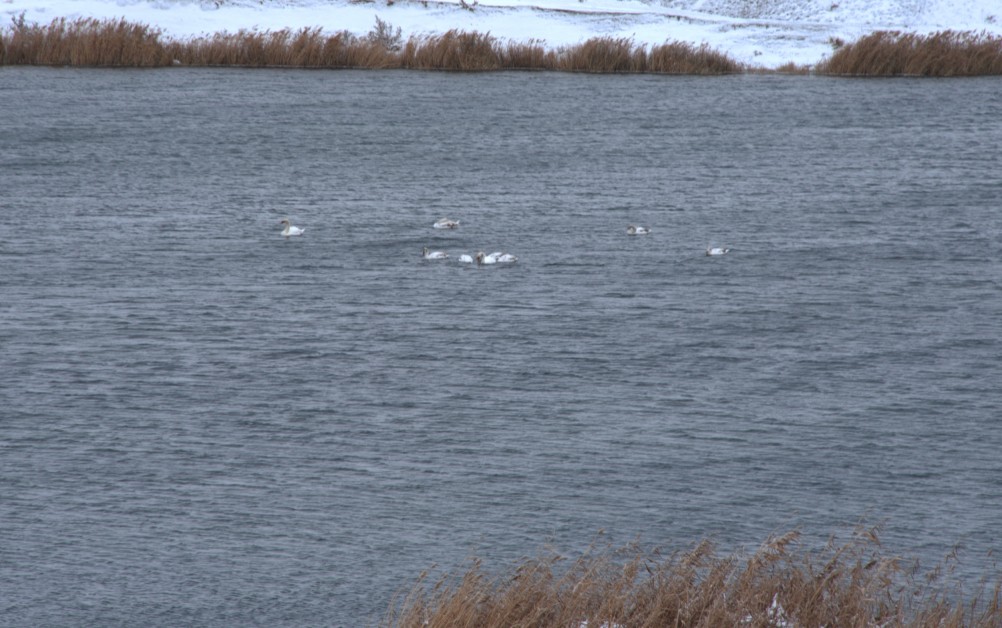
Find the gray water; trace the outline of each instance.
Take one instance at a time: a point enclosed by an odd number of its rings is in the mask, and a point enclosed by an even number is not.
[[[0,615],[4,625],[354,625],[377,620],[426,567],[453,570],[474,554],[499,570],[547,545],[573,556],[597,537],[680,550],[711,537],[725,550],[753,549],[773,534],[800,529],[810,541],[849,536],[855,523],[879,524],[886,549],[932,567],[958,546],[961,576],[995,575],[1002,512],[1002,217],[1002,102],[998,80],[836,80],[802,77],[673,78],[641,76],[200,70],[117,71],[7,68],[0,70]],[[517,264],[476,269],[455,259],[479,250],[515,252]],[[307,233],[284,240],[278,221],[287,216]],[[424,245],[451,253],[445,262],[420,259]],[[462,221],[455,232],[430,228],[443,215]],[[703,255],[710,243],[733,248],[723,258]],[[629,223],[652,227],[647,237],[626,236]]]

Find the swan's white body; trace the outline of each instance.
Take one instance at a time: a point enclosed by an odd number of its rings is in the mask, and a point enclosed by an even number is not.
[[[471,256],[468,254],[461,254],[458,259],[459,262],[464,263],[474,263],[475,259]]]
[[[729,248],[721,247],[708,247],[706,250],[706,256],[718,256],[723,255],[729,252],[730,250]]]
[[[446,218],[441,218],[433,224],[433,227],[437,229],[454,229],[458,227],[460,223],[458,220],[454,220]]]
[[[497,258],[500,254],[492,253],[488,255],[481,251],[476,254],[475,258],[478,265],[489,265],[497,263]]]
[[[422,255],[423,259],[444,259],[448,258],[448,254],[443,251],[429,251],[428,247],[424,247]]]
[[[650,228],[646,227],[640,226],[629,225],[627,229],[627,235],[645,235],[650,233]]]
[[[289,219],[284,219],[279,223],[286,225],[281,234],[287,238],[291,236],[299,236],[304,235],[305,229],[296,226],[292,226]]]
[[[517,261],[517,257],[512,254],[498,251],[487,254],[481,251],[477,253],[475,259],[478,265],[490,265],[500,263],[513,263]]]

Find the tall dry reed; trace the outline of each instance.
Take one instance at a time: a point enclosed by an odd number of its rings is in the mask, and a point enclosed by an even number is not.
[[[451,30],[443,34],[419,39],[412,38],[404,45],[401,55],[401,66],[410,69],[468,71],[493,71],[504,69],[502,57],[497,39],[490,35],[456,30]]]
[[[1002,626],[1002,580],[997,580],[965,601],[962,593],[947,587],[941,573],[921,574],[907,568],[900,559],[883,555],[875,530],[859,530],[850,541],[839,544],[832,541],[820,552],[803,548],[797,532],[771,539],[751,556],[718,554],[708,541],[686,551],[665,556],[659,551],[644,551],[637,547],[592,549],[571,562],[553,553],[521,560],[508,574],[490,575],[478,559],[461,575],[447,575],[432,584],[424,573],[410,593],[394,602],[381,625],[402,628],[450,628],[619,626],[623,627],[818,626],[977,628]]]
[[[270,31],[244,30],[182,40],[165,39],[159,30],[123,21],[75,20],[57,19],[47,25],[27,24],[22,17],[0,32],[0,63],[14,65],[128,66],[147,67],[171,65],[206,66],[334,68],[399,68],[454,71],[540,70],[613,73],[655,72],[659,73],[720,74],[742,71],[742,66],[706,46],[695,47],[682,43],[667,43],[650,50],[627,39],[596,38],[561,50],[546,49],[540,42],[517,43],[501,41],[489,34],[452,30],[440,35],[412,38],[403,43],[399,30],[380,20],[370,34],[360,37],[345,31],[326,35],[319,27]]]
[[[547,49],[541,42],[531,41],[527,43],[518,43],[510,42],[504,45],[501,55],[504,60],[505,69],[518,70],[554,70],[557,65],[557,53],[551,49]]]
[[[7,65],[59,65],[82,66],[139,67],[163,66],[171,63],[165,47],[161,40],[161,31],[148,26],[120,20],[79,19],[74,21],[59,18],[46,25],[29,24],[21,17],[14,20],[12,26],[0,33],[0,62]]]
[[[21,15],[0,31],[0,64],[135,67],[153,67],[166,65],[329,68],[401,68],[456,71],[540,70],[607,73],[647,73],[716,75],[754,71],[704,44],[697,46],[679,41],[646,47],[626,38],[593,38],[579,45],[553,50],[538,42],[520,43],[504,42],[488,34],[453,30],[439,36],[413,37],[404,43],[399,30],[380,20],[367,36],[356,36],[346,31],[326,35],[319,27],[270,31],[243,30],[177,41],[165,38],[159,29],[122,20],[56,19],[46,25],[27,23]],[[841,44],[832,55],[815,68],[815,73],[844,76],[965,76],[1002,74],[1002,37],[982,33],[947,31],[926,35],[879,31],[850,44]],[[776,71],[806,73],[808,68],[785,64]]]
[[[566,71],[605,73],[638,73],[647,71],[647,55],[644,47],[635,45],[633,41],[627,38],[592,38],[579,45],[568,48],[559,56],[558,69]]]
[[[724,54],[711,48],[705,43],[697,47],[691,44],[683,42],[672,42],[652,47],[649,55],[648,72],[668,74],[698,74],[709,75],[739,73],[745,70],[744,66],[731,59]]]
[[[947,31],[924,35],[884,31],[878,31],[849,44],[838,47],[830,58],[818,65],[816,71],[821,74],[849,76],[923,76],[936,77],[994,75],[1002,75],[1002,37],[984,33]]]

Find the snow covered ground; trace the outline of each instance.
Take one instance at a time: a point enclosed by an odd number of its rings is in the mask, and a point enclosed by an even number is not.
[[[539,41],[552,48],[580,43],[592,37],[630,38],[640,45],[679,41],[705,43],[737,60],[772,69],[787,62],[812,65],[831,53],[831,38],[852,41],[877,29],[925,33],[948,29],[1002,34],[1002,0],[0,0],[0,18],[5,26],[22,13],[27,21],[45,24],[58,17],[74,18],[124,19],[157,27],[168,37],[183,38],[226,31],[319,27],[328,32],[347,30],[362,36],[372,30],[377,18],[401,29],[404,37],[445,32],[452,29],[489,33],[500,39],[518,42]]]

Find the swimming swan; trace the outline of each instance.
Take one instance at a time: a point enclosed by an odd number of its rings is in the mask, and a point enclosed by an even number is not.
[[[723,255],[729,252],[731,248],[717,247],[707,247],[706,252],[706,256],[716,256]]]
[[[651,230],[647,227],[639,226],[629,225],[627,229],[627,234],[632,236],[633,235],[644,235],[649,234]]]
[[[282,220],[279,224],[284,224],[285,227],[281,234],[287,238],[291,236],[300,236],[304,234],[305,230],[306,229],[295,226],[292,226],[289,219],[287,218]]]
[[[478,265],[478,266],[487,265],[492,265],[498,263],[512,263],[516,262],[518,258],[514,254],[499,252],[501,251],[486,254],[482,251],[477,253],[475,259]]]
[[[458,220],[454,220],[446,218],[441,218],[432,225],[436,229],[454,229],[458,227],[460,223]]]
[[[423,250],[422,257],[425,259],[444,259],[448,258],[448,254],[443,251],[430,251],[428,247],[424,247]]]
[[[474,263],[475,259],[471,256],[468,254],[461,254],[458,259],[459,262],[464,263]]]

